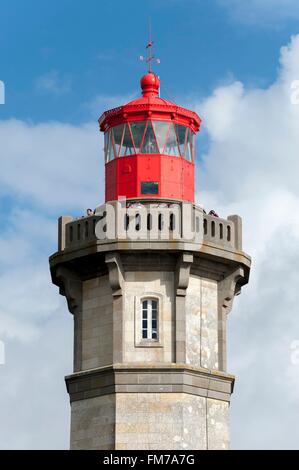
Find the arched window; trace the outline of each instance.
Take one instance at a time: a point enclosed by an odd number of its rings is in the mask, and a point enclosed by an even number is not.
[[[144,340],[158,340],[158,326],[159,304],[157,299],[149,298],[143,298],[141,301],[141,332],[142,330],[141,338]]]

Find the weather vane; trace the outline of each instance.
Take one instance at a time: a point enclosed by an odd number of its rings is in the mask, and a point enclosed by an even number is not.
[[[145,61],[148,65],[148,72],[152,73],[152,62],[154,61],[158,64],[160,64],[160,59],[155,57],[153,54],[153,45],[154,43],[152,39],[151,28],[151,22],[149,19],[149,39],[147,45],[146,44],[147,55],[146,57],[142,55],[138,56],[141,61]]]

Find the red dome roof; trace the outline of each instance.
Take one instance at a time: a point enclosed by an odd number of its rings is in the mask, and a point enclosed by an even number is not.
[[[200,126],[201,120],[195,112],[179,106],[172,102],[163,99],[159,97],[160,80],[154,73],[150,72],[142,77],[140,81],[143,96],[140,97],[121,106],[107,111],[103,113],[99,120],[100,130],[105,132],[111,127],[129,121],[134,121],[150,119],[173,121],[190,127],[193,132],[197,132]]]
[[[140,83],[143,95],[144,96],[157,96],[159,92],[160,82],[159,78],[153,73],[149,72],[141,78]]]

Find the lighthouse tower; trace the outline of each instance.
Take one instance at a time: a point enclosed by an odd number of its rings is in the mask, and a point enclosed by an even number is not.
[[[71,449],[227,449],[229,445],[229,405],[235,377],[226,371],[226,322],[234,297],[249,280],[250,258],[242,250],[242,230],[240,217],[234,214],[226,219],[207,214],[194,201],[195,134],[199,131],[201,121],[196,113],[159,97],[159,78],[150,71],[141,80],[142,97],[104,113],[98,121],[105,140],[105,203],[87,216],[73,219],[67,216],[59,218],[58,251],[50,257],[52,279],[67,300],[68,307],[74,318],[74,371],[65,378],[71,404]]]

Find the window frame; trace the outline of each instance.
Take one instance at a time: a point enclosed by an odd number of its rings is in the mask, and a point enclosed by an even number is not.
[[[149,292],[135,298],[135,347],[150,347],[159,348],[163,347],[163,320],[162,316],[163,308],[163,298],[161,294]],[[147,318],[148,338],[143,338],[143,301],[153,301],[157,302],[157,309],[156,328],[157,338],[152,338],[152,320],[152,308],[147,314]]]
[[[159,319],[159,303],[158,299],[146,297],[141,300],[141,334],[142,340],[159,341],[158,335],[159,331],[158,327]],[[156,304],[156,308],[152,307],[154,302]],[[156,322],[156,327],[153,326],[153,322]],[[155,312],[155,319],[153,316],[153,312]],[[143,306],[146,302],[146,308]],[[146,326],[144,326],[144,322],[146,322]],[[146,336],[143,336],[145,332]],[[156,335],[156,337],[153,336]]]

